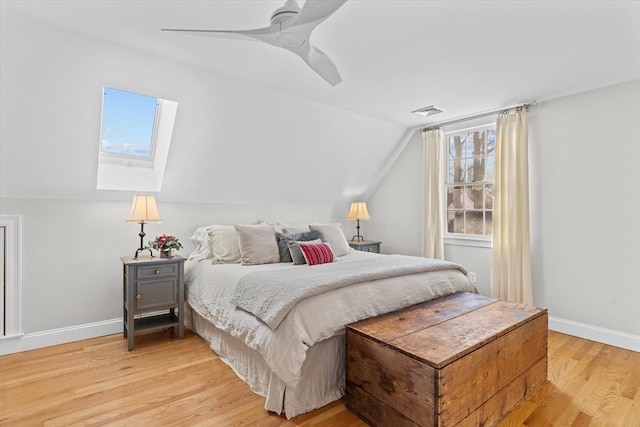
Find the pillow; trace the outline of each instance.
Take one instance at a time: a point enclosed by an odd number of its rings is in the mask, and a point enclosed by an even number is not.
[[[323,237],[323,241],[328,242],[333,250],[336,257],[344,256],[351,252],[351,250],[344,234],[340,223],[336,223],[334,224],[317,224],[309,225],[310,231],[319,231]]]
[[[238,224],[234,226],[238,234],[242,265],[257,265],[262,264],[275,263],[280,261],[280,256],[275,235],[275,230],[273,225],[240,225]]]
[[[277,220],[273,221],[271,220],[263,219],[258,221],[258,225],[274,225],[276,233],[289,234],[294,234],[306,232],[309,232],[309,227],[305,224],[290,224]]]
[[[307,264],[311,266],[319,264],[330,263],[334,261],[335,257],[332,249],[329,243],[312,244],[306,243],[299,243],[299,246],[303,254],[305,260]]]
[[[306,263],[304,256],[301,249],[299,245],[302,243],[311,244],[321,244],[323,240],[319,239],[308,241],[293,241],[289,240],[287,241],[290,252],[291,257],[293,261],[294,265],[300,265]]]
[[[208,229],[212,226],[203,226],[196,229],[191,237],[191,239],[195,247],[194,251],[189,255],[188,259],[198,259],[200,260],[209,258],[211,255],[211,250],[209,240]]]
[[[282,233],[287,234],[296,234],[303,233],[311,231],[310,230],[308,225],[289,225],[287,226],[282,228]]]
[[[214,225],[209,227],[208,233],[209,239],[209,243],[211,250],[211,256],[213,259],[213,263],[237,263],[241,261],[241,255],[238,234],[234,226],[228,225]]]
[[[307,232],[295,234],[285,234],[276,232],[276,238],[280,255],[280,262],[293,262],[290,251],[288,243],[290,241],[308,241],[312,240],[321,239],[322,235],[318,232],[311,232],[307,231]]]

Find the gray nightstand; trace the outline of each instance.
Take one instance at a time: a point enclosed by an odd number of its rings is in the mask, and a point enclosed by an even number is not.
[[[359,241],[355,241],[351,240],[353,241],[348,241],[349,246],[357,250],[367,252],[380,253],[380,246],[382,242],[378,241],[371,241],[367,240]]]
[[[123,291],[124,309],[123,313],[124,327],[123,332],[128,341],[128,350],[132,350],[134,346],[134,334],[138,332],[168,328],[177,326],[180,340],[184,335],[184,258],[176,255],[170,258],[148,257],[139,256],[137,260],[130,257],[122,257],[123,267]],[[165,312],[147,316],[140,316],[140,314],[165,311]],[[175,309],[179,310],[176,316]]]

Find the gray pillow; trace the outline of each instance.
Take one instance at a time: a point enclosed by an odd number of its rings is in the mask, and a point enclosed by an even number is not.
[[[309,231],[305,232],[292,234],[284,233],[280,233],[276,232],[276,238],[278,246],[280,258],[280,262],[291,262],[293,261],[289,247],[288,242],[293,241],[308,241],[312,240],[321,239],[321,234],[316,231],[312,232]]]
[[[279,253],[275,235],[275,230],[273,225],[243,225],[235,224],[235,228],[238,234],[242,265],[255,265],[279,262]]]
[[[317,244],[323,243],[321,239],[314,239],[316,240],[304,241],[287,241],[287,242],[294,265],[307,264],[303,253],[299,245],[300,243]]]

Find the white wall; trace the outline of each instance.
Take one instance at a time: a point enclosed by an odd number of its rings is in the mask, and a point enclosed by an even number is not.
[[[530,150],[532,245],[535,305],[547,307],[552,317],[640,337],[640,147],[640,80],[622,84],[539,103],[530,113]],[[417,133],[409,142],[393,167],[369,200],[371,219],[365,230],[367,238],[384,240],[383,251],[419,254],[420,247],[421,139]],[[489,294],[491,250],[483,248],[446,246],[445,251],[447,258],[460,263],[477,272],[480,292]]]

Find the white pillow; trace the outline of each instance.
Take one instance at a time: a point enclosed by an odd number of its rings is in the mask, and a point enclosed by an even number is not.
[[[245,225],[235,224],[235,228],[237,232],[240,250],[242,265],[256,265],[280,262],[280,255],[276,239],[275,228],[273,225]]]
[[[241,261],[241,255],[238,234],[234,226],[228,225],[213,225],[208,228],[208,232],[211,255],[214,263],[237,263]]]
[[[313,224],[308,226],[311,231],[318,231],[323,235],[323,240],[330,244],[336,257],[344,256],[351,252],[351,249],[344,234],[340,223],[336,223],[332,224]]]
[[[194,244],[195,248],[193,252],[189,255],[188,259],[200,259],[198,260],[206,259],[211,257],[211,248],[209,240],[209,231],[212,226],[203,226],[196,229],[191,237],[191,239]]]

